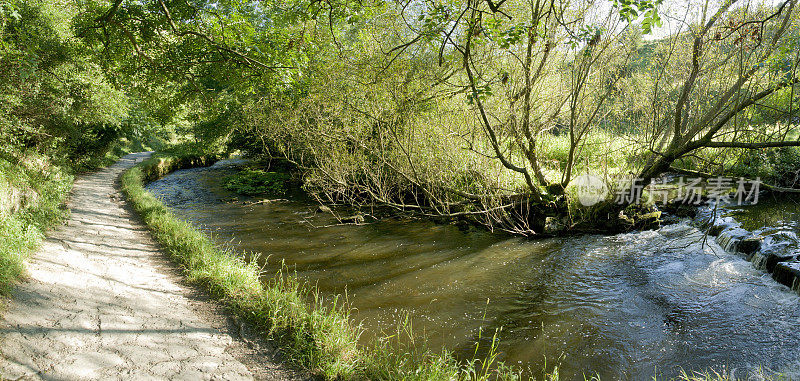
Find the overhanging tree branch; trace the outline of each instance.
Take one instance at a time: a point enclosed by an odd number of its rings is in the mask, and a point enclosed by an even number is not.
[[[477,105],[483,126],[488,135],[493,149],[504,167],[516,172],[521,173],[525,178],[526,183],[537,201],[541,199],[541,193],[534,184],[531,176],[526,168],[518,166],[510,162],[505,156],[501,150],[495,130],[488,118],[484,107],[479,95],[474,76],[472,72],[470,58],[472,38],[476,22],[477,4],[472,4],[472,14],[470,18],[469,23],[463,57],[463,63],[472,92],[473,99]]]
[[[169,10],[163,0],[158,0],[159,3],[171,28],[175,34],[181,37],[189,35],[198,37],[206,41],[210,45],[220,51],[226,52],[235,56],[243,60],[245,64],[271,70],[280,69],[293,69],[293,66],[275,66],[266,64],[226,46],[219,44],[206,34],[191,30],[183,31],[179,30]]]
[[[740,113],[760,100],[774,93],[774,92],[789,86],[792,86],[800,82],[800,78],[796,77],[791,80],[782,82],[774,86],[764,90],[756,94],[750,98],[742,102],[737,105],[721,118],[717,122],[703,137],[696,141],[687,144],[684,153],[708,145],[719,130],[723,128],[730,120]]]

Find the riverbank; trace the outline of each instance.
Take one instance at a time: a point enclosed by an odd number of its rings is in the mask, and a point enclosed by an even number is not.
[[[701,249],[703,233],[685,222],[665,229],[612,236],[568,237],[534,241],[515,238],[487,238],[491,234],[479,231],[459,232],[456,227],[411,220],[387,220],[366,225],[337,224],[328,213],[319,213],[313,201],[274,200],[257,204],[230,194],[223,186],[240,163],[224,162],[210,167],[181,170],[147,186],[176,214],[215,236],[215,242],[232,249],[231,253],[246,258],[260,252],[272,258],[258,263],[268,269],[261,282],[269,282],[284,259],[302,281],[320,287],[322,296],[348,295],[352,308],[350,320],[366,323],[361,342],[394,330],[392,324],[403,319],[390,311],[409,311],[415,333],[430,338],[423,323],[429,321],[428,329],[452,331],[463,340],[448,345],[460,359],[472,359],[476,332],[482,327],[481,345],[487,348],[495,328],[503,327],[496,352],[515,363],[538,352],[547,355],[549,368],[558,363],[562,379],[571,379],[583,370],[600,371],[606,380],[634,374],[644,377],[656,368],[680,379],[676,369],[721,369],[752,361],[780,371],[786,361],[773,362],[752,345],[753,339],[766,337],[782,348],[793,343],[794,337],[770,335],[777,327],[772,323],[752,328],[750,333],[725,348],[740,348],[736,352],[707,346],[704,337],[727,336],[752,323],[751,317],[765,313],[775,316],[790,315],[785,321],[793,321],[794,298],[735,255],[727,254],[715,243],[711,252]],[[417,339],[417,345],[441,349],[440,343]],[[533,371],[526,374],[541,377],[542,365],[531,363]],[[631,369],[628,358],[649,359]],[[623,359],[612,355],[618,349],[628,354]],[[578,352],[559,345],[579,344]],[[700,350],[690,358],[676,354]],[[644,350],[653,345],[664,345],[663,350]],[[740,300],[750,294],[759,296],[754,300]],[[615,327],[638,327],[617,331]],[[609,343],[600,337],[616,338]],[[375,318],[384,323],[374,325]]]
[[[270,282],[262,283],[259,279],[259,269],[254,262],[247,263],[232,253],[217,248],[210,239],[189,223],[178,218],[157,199],[143,188],[144,181],[155,179],[176,169],[189,165],[210,162],[209,158],[187,155],[165,155],[152,158],[126,172],[122,178],[122,186],[130,201],[169,255],[184,267],[189,281],[202,286],[229,305],[233,312],[261,328],[282,346],[287,361],[293,365],[328,379],[413,379],[436,380],[468,379],[475,380],[498,379],[514,379],[519,376],[515,371],[494,362],[495,356],[490,349],[485,368],[459,364],[449,353],[431,352],[396,343],[390,339],[380,341],[368,346],[359,345],[358,340],[362,330],[348,318],[347,306],[340,300],[327,300],[286,272],[276,275]],[[404,335],[403,327],[398,327],[398,335]]]

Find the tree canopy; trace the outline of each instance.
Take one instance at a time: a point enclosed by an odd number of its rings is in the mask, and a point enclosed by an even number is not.
[[[360,205],[374,203],[433,216],[468,217],[492,227],[524,234],[539,234],[545,217],[574,209],[573,179],[585,173],[598,174],[612,190],[629,186],[635,177],[646,183],[666,172],[762,175],[763,169],[748,165],[754,152],[792,163],[798,142],[798,72],[800,32],[795,0],[767,4],[756,1],[696,1],[677,9],[659,0],[307,0],[285,1],[202,0],[59,0],[6,0],[0,7],[2,82],[2,153],[10,157],[31,149],[82,160],[110,149],[118,140],[181,141],[208,150],[238,151],[292,161],[303,173],[305,188],[322,200]],[[798,186],[787,165],[768,179],[783,187]]]

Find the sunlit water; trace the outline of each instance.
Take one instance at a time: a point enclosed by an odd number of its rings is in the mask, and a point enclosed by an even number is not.
[[[479,231],[462,232],[454,226],[407,220],[390,220],[364,226],[332,226],[336,221],[329,214],[316,212],[315,204],[303,200],[285,201],[254,205],[228,201],[237,197],[221,187],[222,180],[232,170],[224,165],[178,171],[147,186],[179,214],[212,233],[219,243],[269,256],[268,269],[277,270],[282,260],[327,295],[345,294],[354,308],[353,319],[364,322],[368,337],[394,331],[399,317],[408,312],[412,318],[414,331],[427,336],[430,348],[446,347],[464,359],[472,356],[481,326],[484,333],[479,352],[488,349],[491,334],[502,327],[498,337],[502,360],[519,366],[536,376],[558,364],[563,380],[583,379],[583,374],[598,374],[604,379],[646,379],[658,374],[670,378],[681,370],[724,369],[744,378],[757,365],[795,377],[800,356],[800,298],[737,255],[725,252],[712,238],[703,244],[703,234],[687,222],[667,226],[658,230],[610,236],[595,235],[536,240],[502,237]]]

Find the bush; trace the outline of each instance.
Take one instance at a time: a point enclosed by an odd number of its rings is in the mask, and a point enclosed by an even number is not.
[[[68,214],[60,207],[68,194],[72,183],[72,177],[64,168],[51,165],[46,158],[30,155],[13,163],[0,158],[0,294],[8,294],[12,286],[24,273],[24,260],[40,246],[45,230],[62,219]]]
[[[231,191],[245,195],[253,196],[258,195],[269,195],[276,196],[285,194],[291,185],[291,175],[283,172],[269,172],[261,170],[246,168],[226,180],[225,188]]]
[[[800,186],[800,147],[782,147],[780,148],[753,150],[747,150],[741,154],[736,162],[731,166],[729,170],[732,175],[750,178],[754,178],[759,177],[763,181],[769,184],[784,187],[796,187]]]

